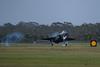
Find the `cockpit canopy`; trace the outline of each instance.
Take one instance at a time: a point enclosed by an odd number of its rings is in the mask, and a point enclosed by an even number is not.
[[[49,37],[56,37],[61,34],[59,32],[55,32],[55,33],[50,34]]]
[[[60,35],[63,36],[68,35],[68,32],[67,31],[64,31],[60,32],[55,32],[49,35],[49,37],[56,37]]]

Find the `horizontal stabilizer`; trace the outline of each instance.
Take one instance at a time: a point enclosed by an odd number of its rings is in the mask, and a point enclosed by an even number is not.
[[[73,38],[67,38],[66,40],[68,41],[72,40],[76,40]]]

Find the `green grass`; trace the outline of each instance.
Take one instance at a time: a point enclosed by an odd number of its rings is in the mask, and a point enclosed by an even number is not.
[[[57,47],[57,45],[53,47],[47,46],[41,46],[43,45],[39,46],[40,45],[36,46],[29,47],[23,46],[25,47],[20,46],[22,47],[18,46],[17,48],[17,46],[13,47],[0,47],[0,67],[100,67],[100,48],[99,44],[97,47],[90,47],[88,44],[84,45],[80,43],[81,44],[76,45],[75,43],[75,45],[71,45],[67,47],[63,47],[58,45]]]

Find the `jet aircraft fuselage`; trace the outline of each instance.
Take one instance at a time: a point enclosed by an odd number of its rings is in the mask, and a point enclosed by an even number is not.
[[[55,45],[52,43],[57,43],[64,42],[66,47],[68,45],[68,41],[73,40],[74,40],[74,38],[70,38],[68,32],[64,31],[60,32],[62,33],[56,32],[52,34],[47,38],[44,38],[44,40],[49,40],[52,46]]]

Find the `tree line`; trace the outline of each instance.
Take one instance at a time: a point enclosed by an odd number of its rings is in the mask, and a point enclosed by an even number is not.
[[[50,25],[40,24],[36,22],[24,22],[22,21],[18,23],[19,24],[14,25],[10,23],[5,23],[5,24],[0,26],[0,38],[1,38],[10,33],[15,32],[20,32],[24,34],[24,38],[23,42],[31,42],[44,38],[48,37],[48,34],[55,32],[61,32],[63,30],[67,30],[65,31],[69,32],[71,38],[72,37],[76,39],[74,40],[81,41],[87,41],[92,39],[96,39],[96,40],[100,41],[100,23],[93,23],[95,24],[91,23],[84,23],[80,25],[74,25],[70,22],[62,22],[64,23],[60,22],[54,22],[51,24]]]

